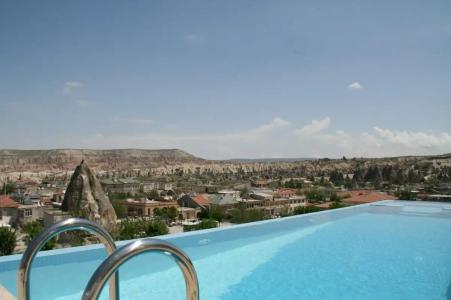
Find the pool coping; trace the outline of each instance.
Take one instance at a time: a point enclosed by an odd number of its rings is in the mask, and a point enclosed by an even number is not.
[[[299,218],[309,217],[313,215],[329,214],[338,211],[353,209],[357,207],[375,206],[382,205],[385,203],[395,203],[399,201],[406,204],[409,203],[432,203],[437,204],[437,202],[427,201],[392,200],[383,200],[379,201],[340,208],[329,210],[329,209],[316,212],[272,219],[246,223],[223,228],[214,228],[194,231],[177,233],[163,235],[145,238],[156,238],[166,240],[174,239],[180,237],[194,236],[219,231],[232,230],[236,229],[263,225],[269,223]],[[68,253],[89,251],[97,249],[104,248],[103,244],[99,243],[90,245],[71,247],[44,251],[40,251],[35,257],[42,257],[65,254]],[[22,257],[23,253],[4,256],[0,256],[0,263],[19,261]],[[115,243],[118,248],[124,246],[129,243],[143,238],[129,240],[117,241]],[[451,203],[447,205],[451,207]]]

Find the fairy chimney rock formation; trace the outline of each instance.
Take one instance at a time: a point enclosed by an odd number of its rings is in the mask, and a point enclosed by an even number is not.
[[[100,182],[92,172],[84,160],[76,168],[72,176],[69,184],[67,188],[61,210],[70,212],[75,216],[86,218],[101,225],[109,231],[113,230],[116,224],[117,217],[112,205],[108,197],[103,190]]]

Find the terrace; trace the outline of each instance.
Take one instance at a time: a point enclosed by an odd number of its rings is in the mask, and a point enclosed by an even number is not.
[[[235,226],[222,229],[214,229],[164,236],[160,240],[168,241],[183,251],[191,258],[199,279],[200,295],[201,299],[273,299],[277,297],[287,299],[449,299],[451,268],[449,257],[451,246],[448,237],[451,227],[451,205],[443,203],[386,200],[357,206]],[[34,299],[80,299],[90,277],[107,256],[101,244],[81,247],[42,252],[38,254],[31,273],[31,292]],[[176,265],[165,256],[157,253],[146,253],[131,259],[120,268],[120,298],[125,299],[145,299],[149,294],[159,299],[183,299],[186,292],[182,274]],[[9,293],[16,297],[18,265],[22,255],[15,255],[0,258],[0,282]],[[109,290],[105,288],[100,299],[107,299]],[[117,242],[118,247],[126,245],[129,241]]]

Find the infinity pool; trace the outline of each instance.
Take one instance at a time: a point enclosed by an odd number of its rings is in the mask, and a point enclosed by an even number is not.
[[[186,251],[193,261],[199,277],[201,299],[247,300],[254,299],[451,299],[451,204],[402,201],[383,201],[378,203],[237,226],[220,230],[211,230],[163,237]],[[92,246],[44,252],[35,260],[31,274],[32,300],[65,299],[79,299],[88,279],[106,255],[100,246]],[[121,299],[184,299],[185,288],[182,274],[170,259],[160,254],[146,254],[129,260],[120,270]],[[16,278],[19,256],[0,258],[0,283],[14,294],[16,290]],[[108,288],[103,290],[102,299],[107,299]]]

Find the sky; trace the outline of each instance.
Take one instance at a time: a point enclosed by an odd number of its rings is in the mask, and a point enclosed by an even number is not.
[[[93,149],[128,148],[179,148],[201,157],[213,159],[279,157],[372,157],[451,153],[451,1],[390,0],[368,1],[313,1],[291,0],[273,1],[221,0],[176,1],[170,0],[138,1],[18,1],[2,0],[0,7],[0,149],[88,148]]]

